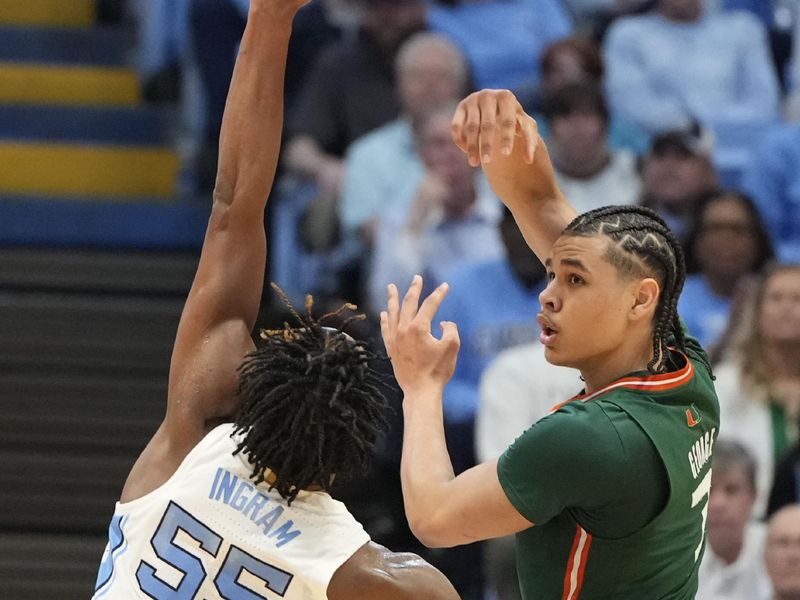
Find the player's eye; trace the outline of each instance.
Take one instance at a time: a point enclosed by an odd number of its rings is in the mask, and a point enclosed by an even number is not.
[[[577,275],[573,274],[569,276],[569,283],[572,284],[580,284],[584,283],[584,282],[583,278]]]
[[[546,275],[548,283],[549,281],[553,281],[555,278],[555,274],[553,271],[549,271]]]

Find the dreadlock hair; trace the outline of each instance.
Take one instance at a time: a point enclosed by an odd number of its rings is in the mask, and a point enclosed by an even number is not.
[[[329,492],[334,474],[345,479],[366,471],[379,435],[387,430],[385,412],[387,402],[382,390],[386,385],[381,375],[369,365],[379,357],[343,332],[352,321],[364,319],[363,314],[349,317],[340,330],[322,326],[322,322],[357,308],[349,303],[317,320],[311,314],[313,298],[307,295],[305,315],[301,315],[294,309],[283,291],[272,284],[299,324],[293,328],[286,323],[282,329],[261,331],[263,345],[247,356],[239,369],[238,393],[243,400],[235,422],[235,433],[243,435],[234,454],[243,453],[253,465],[252,479],[257,484],[265,480],[267,469],[271,471],[270,489],[276,489],[290,504],[303,488],[315,487]]]
[[[651,209],[639,206],[608,206],[589,211],[576,217],[563,231],[561,235],[578,236],[603,235],[611,239],[605,258],[625,277],[653,277],[658,281],[661,289],[653,325],[653,357],[646,367],[652,373],[661,373],[668,370],[668,340],[673,340],[677,347],[685,353],[686,347],[685,337],[677,312],[677,303],[686,275],[683,251],[679,242],[663,219]]]

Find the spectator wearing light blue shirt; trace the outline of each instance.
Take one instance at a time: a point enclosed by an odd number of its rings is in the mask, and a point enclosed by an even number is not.
[[[469,69],[466,59],[456,44],[444,36],[428,32],[416,34],[402,45],[395,64],[397,94],[402,113],[401,117],[356,140],[349,149],[345,158],[345,177],[339,207],[339,216],[345,235],[359,235],[368,247],[372,247],[380,216],[398,208],[403,210],[410,206],[426,171],[417,150],[415,132],[428,113],[445,103],[455,103],[467,93]]]
[[[745,169],[742,186],[753,198],[771,234],[779,256],[785,262],[800,262],[800,167],[800,125],[793,125],[770,130],[757,145],[752,159]]]
[[[457,42],[468,56],[478,88],[519,88],[524,84],[537,85],[539,77],[539,57],[548,45],[558,39],[568,36],[572,31],[571,18],[559,0],[459,0],[452,6],[434,4],[430,6],[428,16],[429,28],[447,35]]]
[[[503,252],[497,225],[500,214],[500,203],[491,193],[483,176],[466,162],[460,149],[452,142],[451,121],[455,106],[447,104],[430,113],[421,124],[417,138],[418,150],[427,171],[417,189],[411,206],[398,206],[382,218],[377,234],[368,286],[370,305],[375,311],[384,306],[388,283],[403,284],[410,281],[415,274],[423,275],[427,285],[434,287],[443,282],[445,275],[470,264],[498,258]]]
[[[687,127],[693,118],[711,126],[766,121],[778,117],[779,88],[765,28],[751,13],[742,11],[704,12],[702,0],[659,0],[657,13],[619,19],[610,29],[605,42],[608,93],[612,112],[650,132]]]
[[[741,193],[729,191],[716,193],[704,199],[699,205],[695,224],[686,241],[686,261],[688,274],[678,305],[679,313],[684,320],[690,333],[706,348],[712,349],[727,328],[733,299],[745,279],[757,275],[774,256],[771,240],[755,205],[751,199]]]

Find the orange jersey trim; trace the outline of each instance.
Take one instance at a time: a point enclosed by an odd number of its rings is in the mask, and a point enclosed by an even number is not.
[[[565,572],[562,600],[577,600],[581,591],[583,584],[586,564],[592,540],[592,536],[577,524],[575,536]]]
[[[574,400],[589,401],[614,389],[622,387],[638,391],[662,392],[679,387],[690,381],[693,377],[695,372],[690,360],[682,353],[686,361],[686,365],[678,371],[656,375],[641,377],[628,377],[620,379],[588,395],[578,395],[558,404],[551,409],[550,413],[555,412],[565,405]]]

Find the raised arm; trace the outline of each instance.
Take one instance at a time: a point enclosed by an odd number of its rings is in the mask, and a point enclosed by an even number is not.
[[[510,209],[528,244],[543,263],[547,257],[553,244],[567,224],[575,217],[576,213],[558,187],[546,146],[538,133],[536,122],[526,114],[514,95],[506,90],[483,90],[470,95],[459,104],[453,119],[452,128],[454,141],[467,155],[471,166],[481,165],[494,192]]]
[[[236,410],[236,370],[246,353],[253,349],[251,335],[260,305],[266,261],[266,240],[263,222],[264,209],[273,180],[279,152],[283,118],[283,88],[287,50],[294,13],[309,0],[251,0],[247,24],[234,71],[221,130],[219,162],[212,209],[197,273],[182,314],[171,361],[167,412],[164,427],[172,445],[181,450],[192,447],[215,421],[229,417]]]

